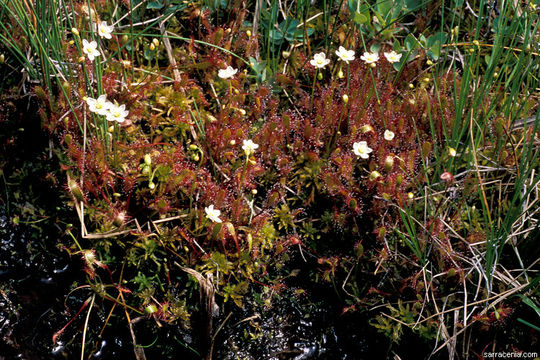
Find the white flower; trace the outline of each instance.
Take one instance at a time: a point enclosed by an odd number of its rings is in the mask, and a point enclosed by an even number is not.
[[[106,117],[108,121],[117,121],[118,123],[122,123],[124,122],[127,115],[128,115],[129,111],[125,110],[125,105],[123,105],[119,106],[109,102],[109,108]]]
[[[379,57],[378,53],[363,52],[365,53],[360,57],[361,59],[362,60],[368,64],[376,63],[379,59]]]
[[[207,218],[214,222],[218,223],[222,223],[222,221],[219,217],[221,213],[221,211],[216,209],[214,209],[214,205],[209,205],[211,206],[205,207],[205,210]]]
[[[109,26],[107,25],[106,21],[101,21],[100,23],[96,25],[97,29],[98,35],[103,38],[110,39],[112,38],[111,34],[114,29],[113,25]]]
[[[370,154],[373,150],[367,146],[367,142],[365,141],[361,141],[353,144],[353,151],[355,155],[359,156],[364,159],[370,158],[369,157],[369,152]]]
[[[348,64],[350,60],[351,61],[354,60],[355,56],[355,54],[354,50],[347,50],[342,46],[340,46],[338,50],[335,51],[336,54],[340,59]]]
[[[320,69],[321,68],[323,68],[330,63],[330,60],[325,58],[327,57],[326,56],[324,52],[319,53],[315,54],[312,60],[310,60],[310,64]]]
[[[259,146],[260,145],[256,144],[251,140],[243,140],[243,143],[242,148],[247,156],[249,156],[255,152],[255,151]]]
[[[402,54],[399,54],[394,51],[390,51],[392,52],[385,52],[384,55],[386,58],[388,62],[393,63],[399,62],[402,56]]]
[[[100,55],[99,51],[97,49],[97,42],[95,41],[88,42],[85,38],[82,41],[83,46],[82,47],[82,51],[87,55],[89,60],[93,62],[94,58]]]
[[[111,103],[106,100],[106,95],[104,94],[95,99],[91,98],[86,98],[86,102],[88,105],[90,111],[96,113],[100,115],[107,115]]]
[[[229,66],[225,69],[220,69],[218,72],[218,76],[221,78],[225,79],[230,78],[235,75],[238,71],[238,70],[233,68],[230,66]]]
[[[393,132],[389,130],[385,130],[384,135],[384,139],[388,141],[389,141],[393,140],[395,136],[394,132]]]

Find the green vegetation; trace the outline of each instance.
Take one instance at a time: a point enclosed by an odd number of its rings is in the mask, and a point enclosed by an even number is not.
[[[536,2],[342,0],[308,1],[161,1],[89,2],[0,0],[1,73],[22,72],[24,89],[39,101],[43,129],[53,138],[70,204],[80,224],[65,227],[65,251],[81,259],[87,282],[73,285],[73,291],[86,293],[79,316],[85,319],[84,333],[78,337],[81,359],[97,352],[98,335],[86,329],[94,307],[100,311],[102,329],[121,323],[129,328],[137,360],[145,359],[145,351],[169,356],[176,350],[162,338],[140,339],[134,325],[141,318],[154,335],[163,327],[180,327],[197,338],[191,345],[176,336],[174,340],[194,358],[215,356],[216,340],[233,313],[271,309],[288,296],[307,307],[322,304],[310,298],[314,288],[330,289],[345,313],[356,312],[368,316],[370,326],[390,339],[381,356],[400,357],[402,336],[413,334],[441,358],[470,358],[488,351],[533,351],[540,326],[538,227],[540,99],[540,4]],[[246,321],[245,344],[256,343],[265,335],[255,321]],[[11,221],[33,220],[37,215],[11,208]],[[55,342],[75,331],[67,324],[54,335]]]

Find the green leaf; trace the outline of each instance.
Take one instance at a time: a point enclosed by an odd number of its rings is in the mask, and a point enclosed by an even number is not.
[[[147,4],[146,9],[160,9],[164,7],[164,5],[161,0],[156,0],[158,1],[152,1]]]
[[[407,50],[408,51],[416,50],[420,48],[420,44],[416,38],[410,34],[405,38],[404,43],[405,47]]]
[[[287,33],[285,37],[287,41],[291,42],[298,41],[305,41],[304,30],[305,29],[301,28],[296,30],[294,33]],[[315,30],[312,28],[307,28],[306,31],[308,37],[312,35],[313,34]]]
[[[394,3],[392,0],[379,0],[376,4],[375,8],[386,24],[390,19],[391,21],[390,16],[389,16],[392,10]]]
[[[536,330],[536,331],[540,331],[540,327],[537,326],[521,318],[518,318],[517,321],[522,323]]]
[[[443,44],[445,43],[446,39],[446,35],[444,32],[440,32],[436,34],[431,36],[427,39],[426,46],[427,50],[426,52],[432,59],[437,60],[440,56],[442,45]]]
[[[355,23],[359,25],[364,25],[369,24],[371,19],[370,14],[369,7],[364,3],[357,0],[349,0],[348,4],[350,13],[352,14],[352,18]]]
[[[144,52],[144,58],[148,61],[149,61],[153,60],[155,53],[155,51],[152,51],[148,49],[147,48]]]
[[[422,0],[405,0],[404,3],[405,3],[405,7],[408,11],[412,11],[417,9],[421,7],[422,3]]]
[[[370,48],[370,51],[374,53],[378,53],[380,50],[381,44],[379,43],[373,43]]]
[[[222,224],[220,223],[216,223],[213,228],[211,237],[215,239],[218,238],[218,235],[222,228]]]
[[[356,23],[360,25],[369,23],[369,11],[367,15],[363,13],[361,13],[355,12],[353,16],[353,21]]]
[[[530,298],[520,294],[519,296],[525,304],[532,308],[537,314],[540,318],[540,307],[535,303]]]

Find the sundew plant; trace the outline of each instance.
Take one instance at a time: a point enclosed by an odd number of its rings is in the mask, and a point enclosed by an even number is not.
[[[83,281],[73,284],[73,292],[86,301],[71,313],[72,320],[54,332],[50,345],[65,344],[68,356],[96,357],[104,328],[127,328],[130,349],[137,359],[184,354],[189,358],[225,358],[223,348],[241,358],[257,358],[256,348],[273,335],[260,329],[259,312],[273,312],[285,298],[320,308],[328,301],[342,310],[340,317],[354,312],[369,319],[363,326],[385,338],[379,357],[397,359],[408,353],[406,339],[414,338],[427,350],[416,358],[483,359],[487,351],[532,352],[537,346],[540,327],[538,227],[540,92],[539,2],[477,1],[255,1],[52,1],[0,0],[0,57],[3,73],[21,74],[20,91],[39,101],[42,126],[60,163],[59,176],[78,222],[64,228],[63,250],[79,260]],[[294,345],[285,344],[273,354],[300,354]],[[243,333],[227,342],[223,337],[236,331],[242,323]],[[327,358],[320,343],[312,358]],[[327,298],[321,300],[315,289],[325,289]]]

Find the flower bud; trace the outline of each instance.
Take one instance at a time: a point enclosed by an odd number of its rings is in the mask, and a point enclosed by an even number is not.
[[[342,97],[344,104],[347,104],[349,100],[349,98],[347,94],[344,94]]]
[[[282,54],[283,58],[287,59],[290,55],[290,52],[286,51],[283,51]]]
[[[342,79],[344,76],[343,71],[340,69],[338,72],[338,78]]]
[[[71,88],[71,84],[67,81],[63,81],[65,82],[62,82],[62,86],[63,90],[67,93],[69,92]]]
[[[323,75],[320,71],[317,75],[317,79],[320,80],[324,79],[323,78]]]
[[[369,176],[369,180],[372,181],[376,180],[377,178],[381,177],[381,174],[377,171],[372,171]]]
[[[247,30],[246,33],[247,36],[250,37],[252,36],[252,32],[249,30]]]
[[[72,144],[73,138],[71,134],[66,134],[64,137],[64,141],[68,146]]]
[[[454,148],[450,147],[448,150],[448,152],[451,157],[455,157],[457,154],[456,150]]]
[[[156,45],[155,47],[154,43],[151,43],[149,47],[150,50],[153,51],[156,49]]]
[[[115,216],[113,223],[116,227],[120,227],[124,224],[125,220],[126,217],[124,211],[120,212]]]
[[[157,307],[153,304],[149,304],[151,305],[146,306],[145,311],[146,314],[153,314],[153,313],[157,312]]]
[[[376,63],[371,63],[368,65],[372,68],[375,68],[376,67]]]
[[[394,157],[390,155],[387,155],[385,159],[384,166],[386,171],[389,172],[392,170],[394,163]]]
[[[69,179],[68,183],[68,187],[73,196],[79,201],[83,201],[84,199],[83,193],[82,192],[78,184],[75,180],[71,179]]]
[[[198,148],[198,146],[194,144],[190,144],[189,147],[190,150],[197,150]]]
[[[157,47],[159,46],[159,40],[157,38],[153,38],[152,42],[156,48]]]
[[[152,190],[155,189],[155,183],[151,182],[149,182],[148,187],[148,188]]]
[[[148,166],[150,166],[152,162],[151,155],[149,154],[145,154],[144,157],[144,163]]]
[[[71,31],[75,36],[79,36],[80,34],[77,28],[73,27],[71,30]]]
[[[365,125],[364,125],[360,127],[360,131],[363,133],[366,133],[374,130],[372,126],[367,124]]]
[[[453,176],[450,172],[446,171],[442,173],[440,177],[444,182],[451,183],[455,181],[455,180]]]

